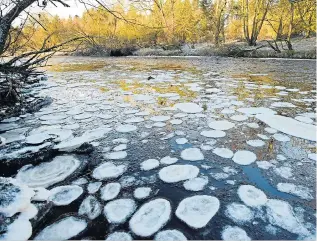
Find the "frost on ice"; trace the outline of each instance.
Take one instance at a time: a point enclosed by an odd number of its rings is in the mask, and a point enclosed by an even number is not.
[[[181,153],[181,158],[184,160],[195,161],[202,160],[204,159],[204,155],[203,154],[200,150],[199,148],[188,148],[184,150]]]
[[[213,151],[213,153],[221,157],[226,158],[231,158],[233,157],[233,153],[230,149],[224,148],[215,148]]]
[[[126,168],[126,166],[124,165],[120,165],[116,166],[116,165],[110,162],[107,162],[103,163],[93,170],[92,177],[98,180],[103,180],[112,178],[116,178],[120,176],[125,172]]]
[[[197,177],[199,170],[196,166],[190,165],[171,165],[161,169],[159,172],[159,178],[163,181],[167,183],[173,183],[189,179]]]
[[[203,111],[203,109],[198,105],[194,103],[178,103],[173,106],[183,112],[188,113],[199,113]]]
[[[90,219],[92,220],[98,217],[101,213],[101,205],[99,201],[93,196],[89,196],[84,199],[79,208],[79,209],[78,213],[81,215],[85,215]]]
[[[310,189],[307,187],[301,185],[297,185],[290,183],[278,183],[277,185],[277,189],[282,192],[289,193],[297,196],[303,199],[310,200],[314,199],[310,192]]]
[[[109,223],[116,223],[116,224],[120,223],[124,223],[134,212],[136,208],[136,205],[134,200],[130,199],[118,199],[109,202],[105,205],[104,210],[104,214],[107,219]]]
[[[155,241],[186,241],[187,239],[182,232],[179,231],[175,229],[171,230],[167,230],[161,231],[156,234],[154,238]]]
[[[37,240],[66,240],[71,238],[74,237],[79,234],[87,228],[87,222],[83,219],[76,217],[71,216],[64,218],[48,226],[41,231],[34,239]]]
[[[119,183],[108,183],[103,187],[102,187],[100,191],[101,195],[101,199],[105,200],[106,201],[111,200],[117,197],[121,189],[121,184]]]
[[[292,233],[298,234],[304,236],[309,235],[309,232],[304,226],[297,218],[293,211],[293,209],[288,202],[287,202],[280,200],[274,199],[270,199],[267,203],[267,213],[269,222],[273,225],[278,226]]]
[[[265,123],[271,127],[276,129],[286,134],[290,135],[304,139],[314,141],[316,142],[316,130],[317,132],[316,126],[309,124],[303,123],[289,117],[288,117],[277,115],[258,114],[260,115],[256,115],[256,118],[260,120]]]
[[[241,185],[238,189],[238,194],[241,200],[247,205],[251,207],[257,207],[265,205],[267,201],[267,197],[263,191],[251,185]]]
[[[154,159],[149,159],[141,163],[141,170],[145,170],[146,171],[154,169],[158,167],[160,163],[158,160]]]
[[[197,178],[190,179],[186,181],[185,181],[183,185],[186,190],[193,191],[200,191],[204,189],[204,188],[208,183],[208,178],[206,177],[195,177]]]
[[[149,187],[140,187],[134,190],[134,197],[137,199],[144,199],[148,197],[149,196],[151,192],[151,188]]]
[[[16,180],[11,178],[4,178],[0,177],[0,213],[3,213],[6,217],[10,217],[14,215],[16,213],[21,212],[27,208],[30,205],[31,199],[34,194],[33,190],[27,187],[27,186]]]
[[[248,165],[256,161],[256,156],[253,152],[242,150],[238,150],[234,155],[232,159],[235,163],[242,165]]]
[[[250,222],[253,219],[254,215],[252,210],[246,206],[242,204],[236,203],[232,203],[228,205],[225,212],[226,216],[233,220],[235,222],[239,224],[241,223],[242,224],[246,222]]]
[[[211,219],[217,212],[220,206],[220,202],[216,197],[205,195],[197,195],[195,196],[189,197],[182,200],[178,206],[176,212],[176,216],[181,220],[191,227],[196,229],[201,228],[206,226]]]
[[[162,228],[166,224],[170,217],[171,213],[171,206],[170,202],[162,198],[158,198],[148,202],[141,206],[138,211],[134,214],[129,223],[131,230],[137,235],[143,237],[148,237],[152,235]]]
[[[133,240],[132,236],[128,233],[124,232],[115,232],[108,235],[108,237],[104,240],[109,241],[131,241]]]
[[[228,241],[251,241],[251,239],[244,230],[236,226],[225,226],[224,230],[222,231],[222,235],[221,235],[223,240]]]
[[[72,202],[78,198],[83,192],[83,188],[79,186],[75,185],[69,185],[65,186],[62,186],[56,187],[50,190],[50,194],[49,199],[51,201],[57,206],[62,206],[70,204]]]
[[[54,158],[51,162],[45,162],[40,164],[36,166],[30,165],[25,166],[20,169],[17,175],[17,179],[24,183],[30,187],[48,187],[56,183],[60,182],[64,180],[77,170],[77,168],[81,165],[80,161],[72,156],[68,155],[58,156]]]

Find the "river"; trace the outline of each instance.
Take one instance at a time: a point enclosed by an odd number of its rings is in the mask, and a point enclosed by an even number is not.
[[[16,177],[31,187],[44,187],[50,189],[63,185],[80,186],[80,193],[70,204],[66,201],[76,195],[76,188],[49,195],[53,205],[41,202],[39,209],[48,209],[40,222],[32,221],[33,229],[31,238],[51,238],[102,239],[117,231],[127,232],[135,239],[153,238],[158,230],[178,230],[189,239],[290,239],[302,239],[312,237],[316,232],[316,186],[316,60],[227,58],[217,57],[135,57],[112,58],[65,57],[53,57],[46,68],[48,80],[33,90],[35,96],[50,96],[53,100],[52,104],[33,114],[0,125],[0,134],[7,138],[20,137],[6,145],[0,152],[2,161],[25,159],[23,148],[32,147],[38,161],[27,161],[34,167],[22,168]],[[61,232],[61,227],[43,228],[67,216],[76,217],[79,224],[86,223],[85,228],[68,236],[53,236],[54,232]],[[66,176],[64,168],[68,170],[75,164],[63,166],[63,162],[46,167],[38,167],[40,162],[50,162],[55,156],[77,157],[81,164]],[[15,176],[17,167],[8,165],[0,172],[5,176]],[[90,143],[91,152],[76,151],[77,147],[86,142]],[[167,239],[180,233],[162,233],[155,238]],[[94,200],[84,208],[83,202],[90,195]],[[101,186],[95,193],[88,193],[92,185]],[[51,180],[53,184],[44,186],[40,180]],[[99,214],[92,220],[88,214],[94,211]],[[147,201],[152,205],[140,209]],[[117,203],[109,200],[126,200]],[[46,143],[45,147],[35,148]],[[157,199],[162,201],[155,205]]]

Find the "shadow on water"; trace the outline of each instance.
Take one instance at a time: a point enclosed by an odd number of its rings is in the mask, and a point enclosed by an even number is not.
[[[296,196],[286,193],[281,192],[279,191],[269,183],[267,179],[263,177],[261,172],[258,168],[250,166],[245,166],[243,167],[242,168],[244,173],[250,181],[256,184],[255,186],[259,188],[272,197],[275,197],[283,199],[287,199],[291,200],[298,199]]]

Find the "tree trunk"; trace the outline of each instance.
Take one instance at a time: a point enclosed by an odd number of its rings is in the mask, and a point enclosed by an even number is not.
[[[294,50],[293,49],[291,42],[291,37],[293,28],[294,12],[294,4],[295,3],[291,2],[291,8],[290,12],[291,10],[290,22],[288,31],[287,40],[288,49],[290,50]]]

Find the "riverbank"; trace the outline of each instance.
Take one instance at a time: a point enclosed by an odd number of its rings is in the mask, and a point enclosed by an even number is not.
[[[274,50],[267,41],[259,41],[257,46],[249,46],[244,42],[232,42],[224,44],[218,47],[210,43],[186,44],[179,46],[157,46],[144,48],[128,47],[113,49],[103,49],[101,48],[87,49],[75,52],[73,55],[78,56],[95,56],[104,57],[111,56],[115,57],[124,56],[212,56],[235,57],[264,58],[283,58],[306,59],[316,59],[316,37],[304,39],[302,38],[297,38],[292,40],[293,50],[288,50],[286,44],[281,42],[277,43],[278,51]],[[276,47],[275,43],[272,43]]]

